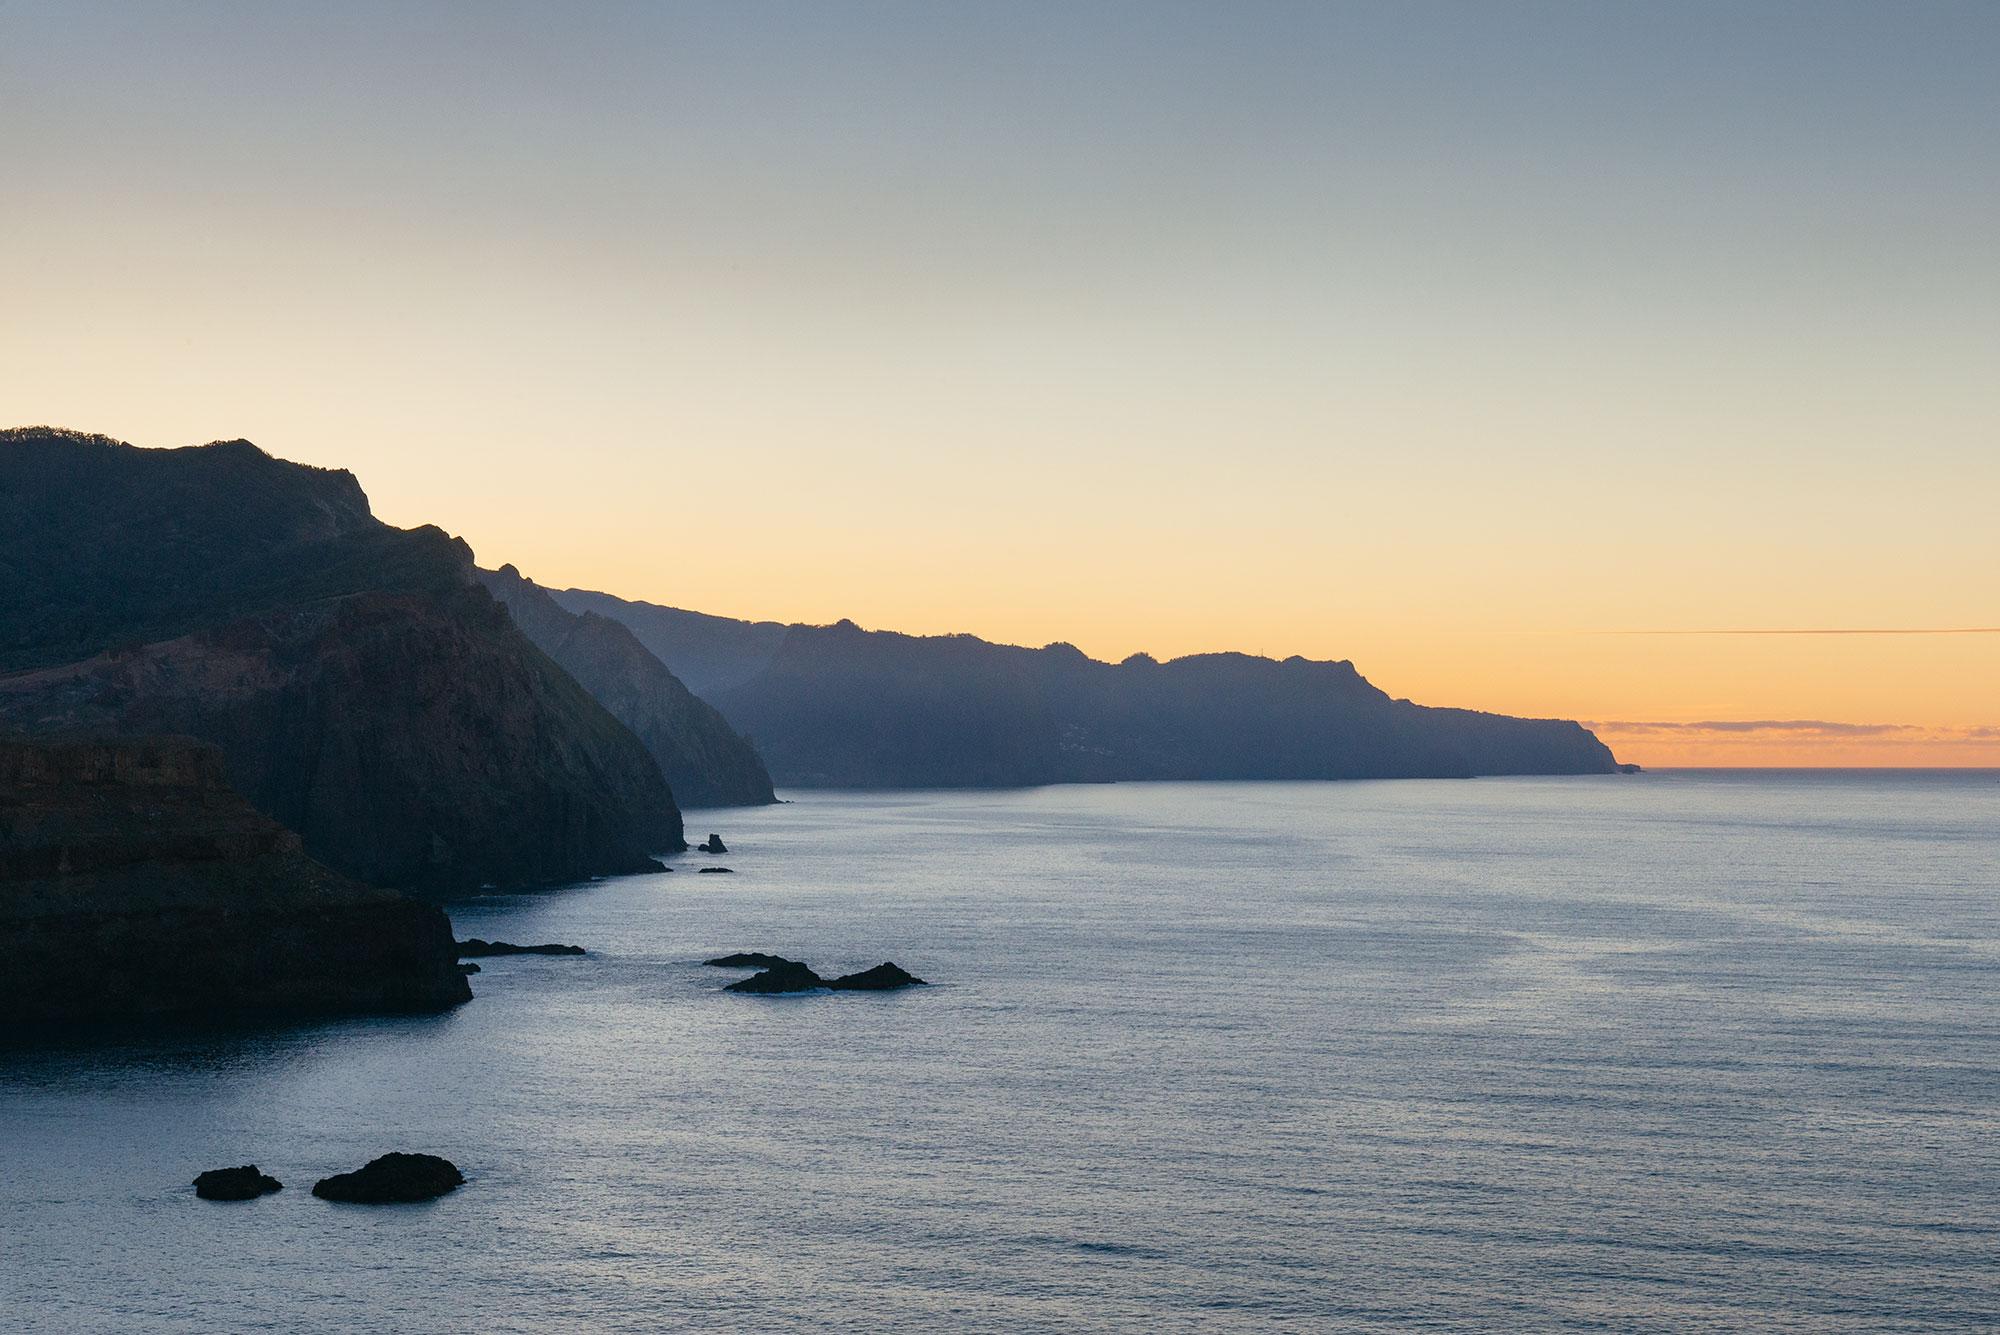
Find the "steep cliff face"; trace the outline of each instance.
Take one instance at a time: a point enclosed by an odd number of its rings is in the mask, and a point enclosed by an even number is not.
[[[221,751],[183,737],[0,741],[0,1022],[13,1026],[97,1017],[195,1012],[403,1011],[441,1008],[469,999],[448,920],[440,909],[344,878],[304,855],[299,837],[258,812],[226,784]]]
[[[492,596],[506,605],[519,628],[645,744],[665,775],[682,808],[767,804],[775,800],[769,775],[751,743],[731,729],[721,713],[697,697],[619,622],[590,612],[579,615],[562,608],[548,592],[507,564],[497,571],[480,571],[479,578]]]
[[[651,869],[650,853],[685,848],[679,815],[651,757],[570,678],[519,639],[504,611],[473,589],[448,600],[390,593],[361,594],[243,620],[190,636],[0,680],[0,730],[25,733],[117,731],[185,733],[222,746],[235,784],[258,808],[304,835],[306,851],[355,877],[427,894]]]
[[[436,529],[396,530],[374,520],[352,476],[278,461],[242,441],[180,450],[147,450],[75,434],[35,430],[0,433],[0,660],[16,670],[0,678],[0,731],[177,732],[221,745],[231,778],[258,808],[305,835],[306,851],[347,876],[435,895],[647,869],[650,853],[684,849],[679,815],[658,765],[638,739],[524,636],[475,581],[470,550]]]

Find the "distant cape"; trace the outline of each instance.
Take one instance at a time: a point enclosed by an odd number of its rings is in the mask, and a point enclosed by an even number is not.
[[[779,786],[854,788],[1007,786],[1124,780],[1333,779],[1615,773],[1620,767],[1608,747],[1576,722],[1427,707],[1388,696],[1348,663],[1207,653],[1163,662],[1138,654],[1116,665],[1091,659],[1067,643],[1036,649],[995,644],[969,635],[922,637],[862,629],[848,620],[826,627],[740,621],[572,589],[553,595],[565,607],[619,620],[687,685],[712,703],[737,731],[752,737]]]

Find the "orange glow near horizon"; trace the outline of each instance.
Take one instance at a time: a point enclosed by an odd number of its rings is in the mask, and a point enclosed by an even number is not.
[[[1325,579],[1322,569],[1367,568],[1369,532],[1346,547],[1307,527],[1233,521],[1227,560],[1213,546],[1150,546],[1131,535],[1069,527],[1028,504],[981,514],[946,503],[906,524],[850,491],[837,505],[756,505],[756,485],[722,463],[684,478],[621,489],[606,473],[544,485],[533,462],[496,453],[487,468],[461,478],[436,473],[414,441],[395,448],[378,438],[350,451],[335,431],[315,450],[288,449],[268,435],[260,442],[274,453],[329,467],[354,466],[382,518],[406,527],[429,521],[467,538],[484,566],[513,563],[537,581],[744,619],[826,623],[846,617],[867,627],[916,634],[972,633],[997,642],[1036,646],[1062,640],[1108,662],[1142,651],[1161,659],[1218,651],[1349,660],[1381,690],[1422,703],[1584,721],[1622,760],[1648,767],[2000,767],[2000,635],[1667,635],[1516,629],[1584,612],[1629,624],[1649,604],[1661,620],[1812,604],[1810,587],[1745,592],[1741,582],[1705,602],[1680,561],[1644,560],[1653,549],[1613,550],[1566,580],[1553,569],[1570,551],[1516,551],[1508,575],[1449,565],[1465,548],[1430,553],[1407,545],[1356,580]],[[1915,602],[1820,599],[1819,620],[1882,622]],[[1232,498],[1213,493],[1179,507],[1220,522]],[[1968,619],[1941,596],[1915,609],[1933,622]],[[1033,517],[1040,531],[1032,545],[1004,531]],[[1552,566],[1540,579],[1522,577],[1539,560]]]
[[[1074,644],[1097,658],[1224,651],[1347,660],[1392,696],[1514,714],[1596,720],[1619,757],[1642,764],[1992,764],[2000,713],[2000,637],[1615,636],[1621,630],[2000,625],[2000,250],[1991,243],[2000,171],[2000,10],[1864,6],[1817,25],[1762,7],[1463,6],[1448,23],[1416,6],[679,7],[589,4],[588,15],[378,5],[266,9],[229,23],[138,5],[81,22],[58,4],[1,5],[0,163],[11,190],[0,224],[0,424],[50,423],[158,447],[245,436],[279,457],[354,471],[387,522],[439,525],[537,580],[730,616]]]
[[[1662,723],[1586,723],[1621,759],[1652,768],[1723,768],[1746,767],[1809,768],[2000,768],[2000,727],[1924,728],[1907,725],[1849,725],[1808,720],[1772,721]]]
[[[668,577],[642,563],[624,573],[581,569],[551,557],[547,571],[516,561],[544,583],[605,589],[622,596],[752,619],[824,623],[847,616],[868,627],[920,634],[974,633],[995,641],[1036,646],[1061,639],[1109,662],[1141,650],[1162,659],[1223,650],[1350,661],[1379,688],[1420,703],[1586,721],[1622,760],[1648,766],[2000,766],[1999,635],[1649,635],[1516,629],[1587,610],[1628,623],[1649,602],[1662,621],[1725,612],[1746,623],[1762,604],[1808,609],[1837,625],[1847,607],[1804,584],[1766,593],[1737,585],[1704,605],[1700,590],[1680,583],[1684,561],[1640,562],[1653,549],[1607,550],[1587,578],[1477,582],[1410,551],[1421,578],[1342,585],[1315,574],[1330,561],[1307,548],[1258,563],[1297,571],[1291,581],[1245,579],[1243,566],[1202,568],[1072,543],[1041,555],[1013,552],[1003,568],[960,560],[941,534],[928,567],[908,570],[892,541],[863,561],[859,541],[827,545],[818,561],[783,570],[764,553],[743,555],[744,570],[718,570],[710,558]],[[1913,610],[1947,624],[1961,608],[1892,596],[1867,603],[1876,625]],[[1615,587],[1622,582],[1640,595],[1621,608]],[[701,518],[683,517],[670,527],[705,526]],[[1265,531],[1260,542],[1275,547],[1282,536]],[[713,581],[712,595],[692,586]]]

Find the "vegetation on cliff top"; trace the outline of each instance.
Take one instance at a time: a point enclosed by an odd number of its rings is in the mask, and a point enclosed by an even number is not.
[[[353,474],[277,460],[243,439],[180,449],[144,449],[96,435],[39,427],[0,430],[0,672],[71,662],[120,645],[161,640],[254,614],[361,591],[382,590],[444,594],[466,587],[472,566],[471,550],[433,526],[404,531],[379,522]]]

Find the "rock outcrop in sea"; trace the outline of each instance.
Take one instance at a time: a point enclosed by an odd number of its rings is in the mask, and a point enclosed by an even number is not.
[[[892,962],[886,962],[869,969],[837,978],[828,985],[832,990],[878,991],[925,985],[925,980],[915,977]]]
[[[311,1191],[314,1196],[333,1201],[368,1204],[406,1203],[431,1199],[454,1190],[466,1181],[459,1169],[449,1161],[436,1155],[390,1152],[371,1161],[360,1169],[318,1180]]]
[[[210,1170],[198,1174],[193,1183],[197,1198],[220,1201],[244,1201],[281,1190],[282,1183],[260,1171],[255,1164],[230,1168]]]
[[[823,989],[835,991],[882,991],[927,984],[890,961],[863,971],[829,980],[823,978],[804,963],[761,952],[739,952],[703,961],[708,966],[731,968],[754,968],[763,970],[753,976],[728,985],[725,990],[755,994],[784,994]]]
[[[795,963],[786,958],[762,952],[738,952],[702,961],[705,965],[713,967],[769,969]]]
[[[100,1018],[202,1012],[264,1016],[283,1013],[388,1012],[440,1009],[470,999],[447,917],[440,908],[346,878],[304,854],[299,836],[258,812],[226,783],[223,754],[212,745],[172,738],[0,740],[0,1028]]]
[[[808,966],[797,961],[782,961],[753,976],[727,985],[728,991],[755,994],[776,994],[808,991],[827,987],[827,983]]]

